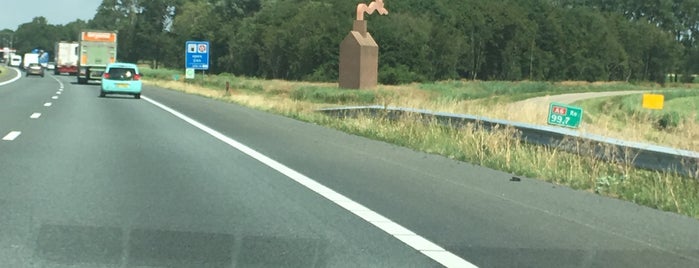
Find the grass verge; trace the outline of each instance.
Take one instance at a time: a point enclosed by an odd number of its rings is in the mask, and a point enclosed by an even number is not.
[[[9,75],[8,69],[4,66],[0,66],[0,81],[3,81],[6,77],[7,76]]]
[[[664,110],[649,110],[641,107],[642,99],[642,94],[592,99],[576,102],[575,105],[581,106],[585,111],[585,123],[592,126],[604,126],[596,128],[598,133],[628,140],[643,141],[688,150],[699,151],[699,90],[673,90],[654,92],[665,96]]]
[[[316,113],[315,109],[335,104],[348,105],[380,103],[387,104],[405,103],[409,105],[395,105],[438,110],[427,106],[445,103],[444,99],[436,98],[432,89],[426,90],[413,87],[389,87],[381,86],[374,90],[339,90],[332,84],[295,82],[274,80],[270,81],[232,77],[223,80],[242,87],[232,87],[230,92],[225,92],[225,82],[221,83],[219,77],[210,80],[183,82],[167,74],[161,80],[153,79],[149,83],[162,87],[236,103],[341,130],[350,133],[403,146],[428,153],[443,155],[450,158],[533,178],[538,178],[557,184],[566,185],[573,188],[630,201],[641,205],[682,214],[699,219],[699,181],[668,173],[653,172],[635,169],[626,163],[611,163],[554,149],[521,143],[513,129],[503,128],[488,132],[474,125],[458,129],[441,126],[435,123],[425,124],[409,117],[397,121],[384,118],[361,117],[353,119],[337,119]],[[584,148],[585,144],[570,141],[576,145]],[[471,104],[483,99],[476,98]],[[147,73],[147,77],[158,78]]]

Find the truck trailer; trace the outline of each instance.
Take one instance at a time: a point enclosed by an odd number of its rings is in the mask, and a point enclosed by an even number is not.
[[[111,31],[87,30],[81,31],[78,56],[79,54],[77,82],[80,84],[84,84],[91,80],[100,80],[102,75],[105,70],[107,65],[116,61],[117,53],[117,31]]]
[[[79,55],[78,57],[79,43],[77,42],[69,42],[61,41],[56,43],[54,53],[55,53],[55,57],[54,61],[56,65],[54,70],[54,74],[58,75],[62,73],[67,73],[71,75],[76,75],[78,72],[78,65]]]

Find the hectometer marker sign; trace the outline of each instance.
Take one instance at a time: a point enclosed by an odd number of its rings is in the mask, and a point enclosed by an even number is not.
[[[186,41],[185,48],[186,52],[185,61],[186,59],[185,66],[186,69],[204,70],[209,70],[209,57],[210,47],[208,41]]]
[[[582,108],[558,103],[551,103],[549,109],[548,120],[548,124],[572,128],[577,128],[581,124],[583,112]]]

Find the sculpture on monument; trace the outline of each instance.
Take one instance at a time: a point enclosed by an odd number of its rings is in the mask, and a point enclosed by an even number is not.
[[[379,14],[384,15],[388,14],[388,12],[384,7],[384,5],[383,0],[379,0],[371,2],[368,6],[367,4],[361,3],[357,5],[357,15],[356,20],[364,20],[364,13],[371,14],[375,11],[379,11]]]
[[[361,3],[357,5],[357,16],[352,29],[342,42],[340,46],[339,81],[340,88],[357,89],[373,88],[377,85],[378,77],[378,46],[372,37],[367,31],[367,25],[364,19],[364,13],[371,14],[375,11],[382,15],[388,14],[388,10],[384,7],[384,0],[377,0],[367,4]]]

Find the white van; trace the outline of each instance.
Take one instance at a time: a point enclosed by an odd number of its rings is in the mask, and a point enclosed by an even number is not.
[[[9,64],[9,66],[18,67],[21,65],[22,61],[22,57],[19,55],[12,54],[10,57]]]
[[[22,62],[24,69],[27,69],[30,64],[33,63],[39,63],[39,58],[40,54],[38,53],[25,53]]]

